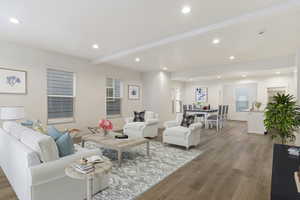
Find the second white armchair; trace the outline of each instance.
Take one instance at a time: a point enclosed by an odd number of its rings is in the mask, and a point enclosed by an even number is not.
[[[124,133],[130,137],[147,137],[152,138],[157,136],[158,134],[158,127],[159,123],[158,114],[155,113],[151,111],[145,111],[145,113],[144,122],[134,122],[134,117],[125,118],[125,120],[126,124],[125,124],[123,129]]]
[[[186,147],[188,150],[190,146],[197,146],[200,142],[200,132],[203,125],[202,123],[194,123],[189,126],[190,127],[185,127],[181,126],[181,122],[183,118],[183,114],[177,114],[176,119],[177,120],[172,121],[168,121],[164,123],[165,130],[163,133],[163,143],[168,144],[172,144]]]

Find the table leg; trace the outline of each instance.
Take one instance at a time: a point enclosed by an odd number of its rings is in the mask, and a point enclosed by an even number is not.
[[[86,146],[85,145],[85,141],[86,140],[82,139],[81,144],[82,147]]]
[[[208,121],[207,123],[208,114],[203,115],[205,116],[205,128],[208,129]]]
[[[93,198],[93,178],[92,177],[88,177],[87,180],[87,200],[92,200]]]
[[[119,167],[121,167],[122,159],[122,151],[120,150],[118,150],[118,161]]]
[[[150,156],[150,142],[148,140],[147,145],[147,156]]]

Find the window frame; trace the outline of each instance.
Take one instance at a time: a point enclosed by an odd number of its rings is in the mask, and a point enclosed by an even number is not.
[[[47,123],[48,125],[59,124],[63,124],[72,123],[76,122],[75,114],[76,112],[75,107],[76,109],[76,87],[77,77],[75,72],[68,71],[59,69],[51,68],[47,68],[46,70],[48,71],[48,69],[51,70],[59,71],[64,72],[72,73],[73,75],[73,94],[72,96],[68,95],[48,95],[48,82],[47,85],[47,106]],[[57,97],[72,98],[73,100],[73,115],[72,117],[64,118],[49,118],[48,101],[48,97]],[[49,72],[46,72],[46,77],[47,75],[47,73]],[[47,78],[46,80],[48,80]]]
[[[119,79],[110,77],[106,77],[105,82],[105,110],[106,118],[109,119],[119,118],[122,117],[122,107],[123,99],[122,101],[123,94],[122,96],[123,90],[122,85],[123,85],[122,81]],[[107,107],[107,103],[109,100],[109,99],[113,100],[115,99],[119,99],[120,101],[120,114],[109,115],[108,112]],[[115,81],[120,81],[120,96],[118,97],[115,96]],[[108,95],[107,90],[108,89],[111,88],[113,89],[113,96],[108,98],[107,93]],[[107,84],[107,80],[110,79],[112,80],[112,87],[109,87]]]

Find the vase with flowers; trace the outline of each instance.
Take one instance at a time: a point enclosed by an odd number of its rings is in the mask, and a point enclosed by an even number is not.
[[[111,121],[109,120],[103,119],[99,121],[99,128],[103,129],[104,132],[104,136],[107,136],[109,131],[113,129],[113,126]]]

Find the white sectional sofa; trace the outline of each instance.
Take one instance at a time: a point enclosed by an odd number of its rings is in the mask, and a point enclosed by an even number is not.
[[[53,139],[48,136],[24,127],[14,122],[3,122],[3,128],[0,128],[0,165],[17,196],[21,200],[82,200],[85,198],[86,190],[85,181],[78,180],[67,177],[64,170],[66,166],[84,156],[89,156],[102,153],[98,150],[89,150],[76,146],[76,152],[72,155],[61,158],[59,158],[56,145]],[[108,187],[109,174],[94,178],[94,194]]]

